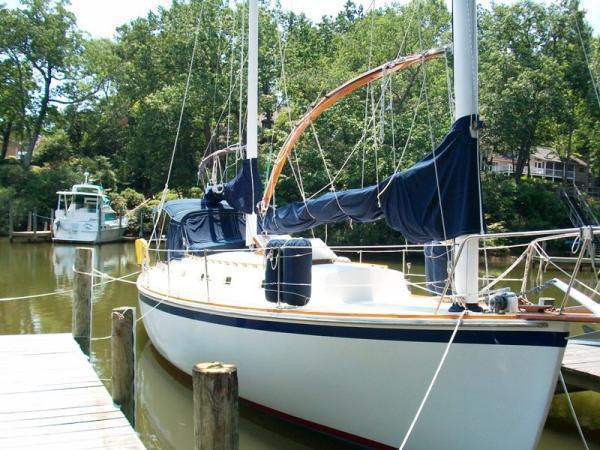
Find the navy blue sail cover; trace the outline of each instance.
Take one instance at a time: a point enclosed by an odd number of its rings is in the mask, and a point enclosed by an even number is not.
[[[408,241],[418,243],[449,239],[465,234],[481,232],[480,213],[479,158],[476,139],[471,136],[470,130],[472,117],[466,116],[457,120],[435,150],[412,167],[389,177],[377,185],[356,189],[328,193],[314,199],[296,202],[276,208],[270,207],[260,224],[266,232],[278,234],[300,232],[322,224],[337,223],[348,219],[363,223],[384,219],[391,228],[401,233]],[[232,181],[224,184],[222,190],[208,189],[204,197],[208,205],[215,205],[225,200],[235,210],[245,213],[256,211],[256,206],[262,195],[262,189],[256,159],[243,160],[242,169]]]
[[[280,233],[298,232],[323,224],[334,223],[349,219],[359,222],[370,222],[383,218],[391,228],[400,232],[408,241],[418,243],[455,238],[459,235],[482,232],[480,223],[479,168],[477,142],[470,134],[471,116],[466,116],[457,120],[435,150],[412,167],[397,173],[377,185],[364,188],[328,193],[315,199],[297,202],[273,209],[269,209],[261,225],[267,232]],[[439,195],[436,180],[439,182]]]
[[[209,187],[205,193],[205,199],[212,205],[224,200],[234,209],[249,214],[255,211],[256,206],[262,196],[262,186],[256,158],[242,160],[242,169],[238,173],[235,178],[228,182],[223,184],[222,188],[218,191],[213,187]]]

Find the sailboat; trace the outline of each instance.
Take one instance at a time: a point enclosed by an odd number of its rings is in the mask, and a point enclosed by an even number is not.
[[[121,240],[128,224],[127,217],[118,216],[116,212],[111,208],[109,198],[102,186],[89,182],[89,172],[85,172],[83,183],[73,185],[70,191],[57,191],[58,202],[52,227],[53,241],[58,242],[74,242],[96,244],[112,242]]]
[[[497,235],[485,234],[481,211],[478,143],[476,10],[474,0],[453,2],[454,58],[456,103],[455,123],[433,153],[408,170],[396,174],[373,187],[328,193],[316,199],[276,207],[270,202],[281,167],[299,135],[327,107],[351,91],[393,70],[436,57],[440,49],[394,60],[352,80],[325,96],[300,120],[284,144],[264,190],[260,184],[257,163],[257,4],[251,0],[249,11],[248,102],[246,159],[234,180],[209,190],[203,199],[183,199],[167,202],[162,209],[170,219],[166,249],[154,264],[145,255],[137,285],[144,324],[154,346],[172,365],[189,374],[197,362],[219,360],[237,365],[241,397],[257,407],[321,431],[374,448],[535,449],[552,399],[571,321],[591,322],[600,320],[600,306],[570,284],[561,283],[566,295],[585,304],[586,312],[554,311],[535,305],[521,306],[513,293],[481,296],[478,280],[480,239]],[[414,295],[404,273],[384,266],[354,262],[337,254],[320,239],[293,238],[288,234],[349,218],[359,222],[383,220],[414,242],[442,241],[442,248],[452,250],[452,267],[440,295],[433,297]],[[556,231],[558,238],[580,235],[580,229]],[[532,239],[549,239],[551,232],[531,233]]]

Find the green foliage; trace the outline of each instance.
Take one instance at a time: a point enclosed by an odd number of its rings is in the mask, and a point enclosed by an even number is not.
[[[115,40],[85,39],[76,28],[74,18],[62,0],[23,0],[20,10],[0,6],[0,133],[30,145],[42,133],[30,171],[8,163],[0,165],[0,196],[15,198],[21,208],[52,208],[55,191],[82,180],[84,170],[109,190],[117,211],[131,210],[147,198],[155,198],[140,210],[146,227],[151,226],[152,209],[167,180],[172,196],[200,196],[206,179],[196,180],[196,167],[204,156],[220,148],[245,141],[246,68],[240,61],[247,52],[247,42],[240,32],[247,24],[245,5],[216,0],[182,0],[118,27]],[[482,135],[482,151],[507,154],[521,169],[537,144],[554,147],[563,160],[576,155],[590,161],[592,172],[600,174],[600,116],[577,30],[579,29],[593,69],[598,74],[600,45],[586,22],[577,0],[563,0],[547,5],[522,0],[509,5],[494,3],[479,10],[481,111],[487,126]],[[304,15],[261,6],[259,18],[260,47],[259,52],[259,160],[263,177],[297,119],[322,95],[356,75],[392,59],[451,42],[450,14],[444,0],[413,0],[367,11],[349,0],[337,17],[325,17],[316,25]],[[277,205],[329,191],[332,177],[337,190],[373,184],[421,159],[443,136],[453,119],[447,89],[452,76],[450,56],[391,75],[358,90],[323,114],[302,136],[281,176],[276,195]],[[491,230],[544,228],[563,225],[566,217],[550,185],[516,176],[513,180],[486,177],[484,183],[486,218]],[[398,243],[402,238],[381,223],[365,225],[347,223],[315,230],[316,234],[337,243]],[[233,177],[238,156],[229,156],[215,173],[218,181]],[[180,117],[196,29],[198,42],[185,109]],[[33,147],[25,145],[27,167]],[[136,227],[140,214],[133,214],[130,224]]]
[[[48,164],[54,166],[66,162],[73,154],[72,144],[66,132],[59,129],[53,134],[46,135],[37,146],[37,150],[34,159],[34,163],[38,165]]]
[[[488,226],[497,231],[511,231],[536,230],[570,226],[566,209],[559,200],[556,191],[556,187],[552,183],[537,179],[523,179],[519,184],[512,178],[488,174],[482,180],[484,199],[485,218]]]

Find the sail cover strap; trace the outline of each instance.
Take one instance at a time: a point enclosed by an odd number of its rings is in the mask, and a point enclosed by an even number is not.
[[[329,193],[305,202],[295,202],[275,209],[269,208],[263,218],[263,229],[273,233],[286,233],[303,231],[322,224],[336,223],[349,219],[359,222],[370,222],[383,218],[391,228],[401,233],[410,242],[420,243],[454,238],[461,235],[480,232],[479,204],[480,206],[477,140],[470,134],[471,116],[466,116],[457,120],[450,131],[434,151],[411,168],[395,174],[377,185],[364,188]],[[435,164],[437,166],[441,203],[445,209],[442,216],[436,183]],[[444,224],[446,229],[446,237],[444,233]]]

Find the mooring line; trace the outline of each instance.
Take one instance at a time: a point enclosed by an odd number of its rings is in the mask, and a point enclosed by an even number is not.
[[[419,417],[426,402],[435,383],[443,365],[449,352],[449,350],[454,340],[460,325],[465,314],[468,310],[464,309],[461,313],[457,320],[456,325],[439,364],[418,409],[416,414],[404,438],[402,443],[399,448],[399,450],[403,450],[408,440]]]

